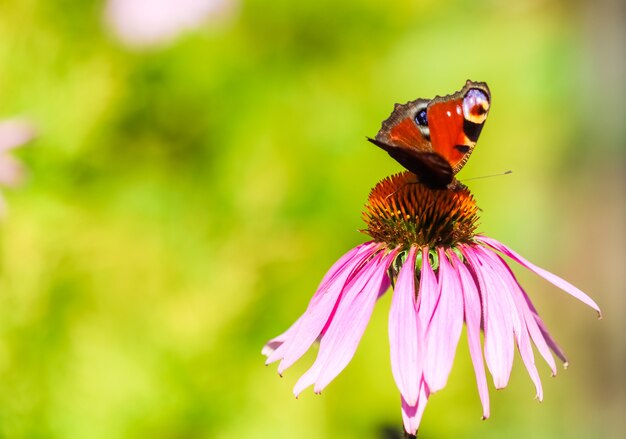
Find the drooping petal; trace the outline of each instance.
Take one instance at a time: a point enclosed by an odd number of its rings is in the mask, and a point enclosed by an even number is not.
[[[314,391],[318,393],[347,366],[354,354],[368,322],[381,289],[386,286],[385,279],[387,269],[395,257],[398,251],[394,250],[387,255],[377,254],[359,273],[355,275],[346,287],[333,319],[320,343],[320,347],[317,358],[311,368],[299,379],[294,388],[294,393],[297,397],[303,389],[315,383]]]
[[[268,357],[287,340],[292,337],[296,330],[299,323],[302,318],[302,316],[291,325],[286,331],[270,340],[265,344],[261,351],[262,355]],[[266,360],[266,365],[269,364]]]
[[[520,290],[525,298],[527,304],[533,315],[535,321],[539,329],[541,334],[550,348],[560,360],[564,363],[564,367],[567,368],[568,364],[568,360],[564,352],[561,348],[549,333],[545,324],[538,314],[535,308],[526,292],[520,286]]]
[[[496,240],[485,236],[476,236],[476,240],[485,244],[505,254],[523,266],[532,271],[554,285],[576,298],[596,310],[599,316],[601,316],[601,311],[598,305],[588,296],[583,292],[568,282],[544,269],[533,264],[508,247]]]
[[[429,249],[425,246],[422,250],[422,261],[418,295],[419,299],[418,316],[424,330],[429,324],[439,299],[439,293],[440,293],[437,280],[429,261]]]
[[[453,251],[450,255],[452,259],[453,267],[457,270],[461,283],[464,302],[464,311],[470,354],[474,368],[479,395],[483,409],[483,419],[487,419],[490,414],[488,387],[484,365],[480,337],[481,315],[482,308],[477,287],[469,271]]]
[[[384,276],[380,287],[379,292],[377,299],[380,299],[391,286],[391,282],[389,278],[387,271]],[[336,306],[328,319],[326,324],[322,330],[319,336],[320,340],[324,336],[334,317],[337,308]],[[349,282],[354,274],[354,273],[347,278]],[[379,249],[381,248],[378,244],[377,248]]]
[[[391,286],[391,281],[388,275],[388,273],[385,273],[387,274],[383,277],[383,281],[381,285],[377,299],[380,299]]]
[[[403,399],[407,404],[412,406],[416,404],[419,395],[420,381],[422,373],[421,348],[421,336],[418,321],[416,297],[415,278],[416,248],[412,246],[398,276],[393,295],[389,316],[390,353],[392,373]]]
[[[429,393],[423,380],[420,382],[418,401],[414,404],[409,404],[402,396],[402,415],[405,431],[412,435],[416,435],[422,417],[429,397]]]
[[[399,250],[394,250],[382,259],[365,286],[350,305],[346,301],[346,307],[340,310],[345,312],[337,315],[336,331],[328,341],[334,342],[335,346],[328,346],[327,351],[336,353],[329,356],[315,384],[315,392],[320,393],[347,365],[354,355],[372,314],[376,302],[382,293],[388,290],[387,271]],[[337,352],[342,353],[337,356]]]
[[[278,368],[279,375],[302,356],[316,340],[325,326],[341,296],[342,291],[351,276],[355,275],[379,248],[376,243],[370,242],[359,246],[349,252],[333,265],[323,280],[310,302],[305,312],[301,317],[298,324],[294,326],[294,330],[286,340],[271,353],[266,362],[268,364],[278,360],[282,360]]]
[[[482,260],[482,256],[471,246],[462,246],[461,251],[470,264],[478,281],[483,305],[485,343],[484,352],[487,365],[493,377],[495,388],[500,389],[507,386],[513,362],[514,350],[513,325],[511,319],[511,311],[507,299],[501,293],[506,287],[502,285],[502,281],[494,274],[488,264]]]
[[[533,342],[541,355],[548,364],[551,369],[553,377],[557,372],[556,365],[550,349],[549,345],[546,341],[543,331],[539,325],[537,320],[541,321],[532,303],[517,280],[514,274],[506,262],[499,255],[495,255],[499,259],[501,266],[507,270],[509,274],[505,278],[509,284],[518,309],[521,311],[530,336]]]
[[[453,269],[443,248],[438,248],[439,267],[438,271],[439,298],[431,319],[425,331],[424,370],[424,378],[431,393],[435,393],[446,385],[448,377],[452,367],[456,350],[463,326],[463,299],[460,282],[457,272]]]
[[[543,390],[541,380],[536,366],[532,347],[527,329],[523,327],[517,338],[518,349],[522,358],[522,360],[529,374],[529,375],[535,386],[536,392],[536,397],[539,401],[543,401]]]
[[[476,250],[484,256],[483,261],[490,265],[494,272],[504,283],[506,287],[501,293],[512,301],[511,306],[513,313],[513,328],[521,358],[536,388],[536,397],[541,401],[543,398],[543,391],[541,381],[535,363],[534,356],[527,326],[524,317],[524,310],[527,306],[524,302],[522,297],[517,294],[517,289],[510,274],[508,268],[495,253],[483,247],[477,246]]]
[[[549,366],[553,376],[556,376],[557,372],[556,364],[552,355],[551,350],[560,358],[565,365],[567,365],[567,359],[561,349],[552,338],[543,325],[543,322],[538,315],[528,312],[525,316],[529,333],[540,354]],[[526,294],[520,287],[519,291],[524,297]]]
[[[379,245],[373,241],[368,241],[354,248],[339,258],[328,271],[324,276],[317,289],[313,297],[315,297],[325,293],[331,283],[335,282],[336,278],[342,273],[347,266],[353,264],[358,255],[370,254],[374,249],[379,248]]]

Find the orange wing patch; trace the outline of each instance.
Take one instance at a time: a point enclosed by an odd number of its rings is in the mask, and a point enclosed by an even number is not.
[[[401,145],[409,148],[424,149],[421,146],[426,140],[413,120],[409,117],[407,117],[391,128],[389,132],[389,140],[396,145]]]
[[[434,151],[438,153],[446,159],[453,169],[455,169],[464,162],[472,147],[463,130],[464,118],[462,105],[463,101],[461,98],[446,102],[439,102],[435,105],[430,105],[427,112],[428,124],[430,128],[432,146]]]

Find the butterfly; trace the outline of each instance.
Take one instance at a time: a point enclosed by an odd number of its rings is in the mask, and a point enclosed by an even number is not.
[[[383,122],[381,128],[374,139],[366,139],[381,148],[408,170],[415,174],[419,182],[433,189],[445,189],[453,182],[455,174],[464,166],[475,146],[482,129],[490,108],[491,97],[487,83],[467,81],[461,90],[453,94],[442,97],[438,96],[431,100],[421,98],[404,104],[396,104],[390,117]]]

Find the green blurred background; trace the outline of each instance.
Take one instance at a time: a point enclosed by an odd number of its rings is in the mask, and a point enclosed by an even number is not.
[[[570,356],[570,368],[552,379],[546,364],[539,365],[546,392],[543,404],[533,400],[533,387],[518,357],[508,389],[492,393],[492,418],[484,423],[464,336],[447,389],[430,398],[419,438],[555,438],[623,437],[626,427],[625,204],[625,6],[621,0],[496,2],[492,1],[241,1],[225,21],[214,20],[159,47],[128,47],[105,25],[103,1],[4,0],[0,4],[0,119],[22,114],[38,126],[38,140],[17,153],[30,171],[23,187],[6,194],[9,211],[0,228],[0,438],[384,438],[401,429],[399,396],[390,373],[387,334],[388,295],[380,301],[352,364],[318,397],[309,390],[295,401],[290,390],[315,357],[311,351],[280,380],[274,365],[264,368],[260,350],[265,341],[286,329],[304,310],[322,275],[339,256],[362,241],[360,212],[372,185],[401,167],[367,142],[398,102],[457,91],[468,78],[488,82],[493,96],[493,107],[478,146],[460,179],[512,169],[513,175],[469,182],[482,210],[482,231],[578,286],[596,299],[606,314],[601,322],[590,309],[533,275],[516,269],[552,333]]]

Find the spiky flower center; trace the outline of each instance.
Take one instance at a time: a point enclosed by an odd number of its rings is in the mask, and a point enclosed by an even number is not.
[[[400,246],[405,249],[415,245],[433,248],[438,246],[453,247],[457,244],[471,242],[478,222],[477,208],[474,198],[466,187],[457,181],[444,190],[430,189],[416,181],[416,176],[408,171],[382,179],[371,191],[363,216],[368,228],[363,231],[370,235],[375,241],[385,243],[390,248]]]

